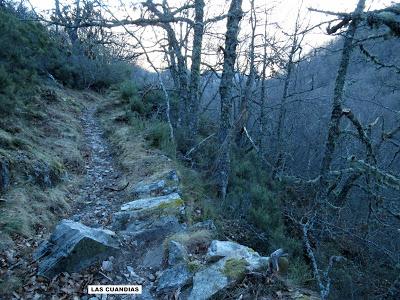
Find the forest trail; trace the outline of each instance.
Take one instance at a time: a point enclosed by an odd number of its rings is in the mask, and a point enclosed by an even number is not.
[[[79,188],[79,194],[81,198],[71,219],[92,227],[105,226],[110,224],[111,215],[121,201],[121,199],[127,199],[126,191],[118,186],[120,181],[121,175],[116,166],[109,145],[104,136],[104,131],[95,116],[96,109],[95,105],[84,109],[81,119],[84,134],[86,143],[86,161],[85,168],[86,172],[84,181]]]
[[[77,117],[81,122],[83,150],[85,159],[85,171],[80,181],[72,188],[70,198],[74,200],[72,208],[51,232],[42,232],[33,245],[34,251],[22,259],[23,263],[15,268],[25,279],[22,287],[12,294],[9,299],[81,299],[85,300],[108,299],[181,299],[202,300],[228,297],[229,293],[241,293],[244,299],[255,299],[247,285],[263,286],[272,299],[317,299],[313,292],[296,288],[283,287],[280,279],[271,273],[270,257],[261,256],[252,249],[232,241],[217,240],[218,234],[212,219],[196,223],[191,221],[186,209],[186,199],[182,198],[180,174],[174,168],[173,161],[161,153],[144,146],[142,133],[138,132],[134,136],[130,124],[121,122],[121,109],[116,104],[104,104],[100,98],[95,101],[89,101]],[[109,285],[141,285],[144,292],[140,295],[88,295],[88,285]],[[261,279],[248,274],[260,274],[264,274]]]

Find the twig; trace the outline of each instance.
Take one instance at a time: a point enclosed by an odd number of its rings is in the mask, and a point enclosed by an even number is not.
[[[188,156],[193,152],[198,149],[201,145],[209,139],[216,135],[216,133],[214,133],[210,135],[204,139],[199,143],[190,149],[184,156],[185,159],[188,159]]]
[[[100,271],[98,271],[99,273],[100,274],[110,281],[113,282],[113,279],[112,279],[102,272]]]
[[[259,149],[258,148],[249,134],[246,127],[244,126],[243,128],[246,135],[249,140],[256,151],[259,152]]]
[[[249,140],[253,147],[264,163],[270,167],[272,167],[272,166],[266,159],[263,154],[264,153],[260,153],[260,151],[256,144],[255,144],[253,140],[249,134],[246,127],[244,125],[243,129],[246,135],[246,136]]]

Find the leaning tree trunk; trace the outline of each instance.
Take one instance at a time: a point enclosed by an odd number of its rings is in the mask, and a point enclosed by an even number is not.
[[[345,35],[341,59],[335,83],[334,94],[331,114],[324,156],[322,161],[320,174],[321,176],[321,183],[322,191],[327,185],[327,178],[332,162],[337,140],[340,133],[340,120],[343,114],[342,108],[344,88],[349,64],[353,47],[352,45],[357,28],[358,23],[358,19],[354,18],[349,27]],[[356,8],[353,15],[361,14],[364,8],[366,0],[359,0]]]
[[[217,172],[220,196],[225,199],[227,190],[230,165],[230,160],[231,126],[231,112],[232,108],[231,91],[234,75],[234,67],[236,59],[236,50],[238,42],[239,24],[242,17],[242,0],[232,0],[231,3],[228,14],[227,27],[224,54],[224,62],[220,85],[219,89],[221,105],[220,106],[220,120],[219,139],[221,146],[218,161]]]

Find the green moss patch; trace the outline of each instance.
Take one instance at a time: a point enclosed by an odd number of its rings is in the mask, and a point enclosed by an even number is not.
[[[247,261],[244,259],[231,258],[226,261],[224,265],[223,272],[227,277],[236,280],[238,280],[243,279],[246,273],[246,268],[248,265]]]

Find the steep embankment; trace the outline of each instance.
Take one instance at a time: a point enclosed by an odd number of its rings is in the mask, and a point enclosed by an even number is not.
[[[0,126],[0,254],[0,289],[2,293],[8,293],[21,285],[31,269],[28,257],[41,239],[47,234],[62,217],[68,216],[80,197],[80,187],[85,177],[85,161],[88,157],[88,152],[80,118],[85,104],[92,96],[88,93],[82,93],[57,87],[53,84],[32,89],[29,103],[25,105],[18,104],[18,108],[1,117]]]
[[[2,115],[0,123],[0,191],[2,200],[0,204],[0,226],[1,232],[0,249],[5,251],[12,243],[11,236],[20,234],[28,237],[55,222],[55,215],[63,214],[69,207],[71,201],[65,197],[69,188],[68,183],[73,184],[83,172],[83,145],[79,117],[82,105],[72,91],[60,90],[56,93],[54,89],[49,87],[42,87],[33,91],[33,95],[26,106],[22,106],[6,115]]]

